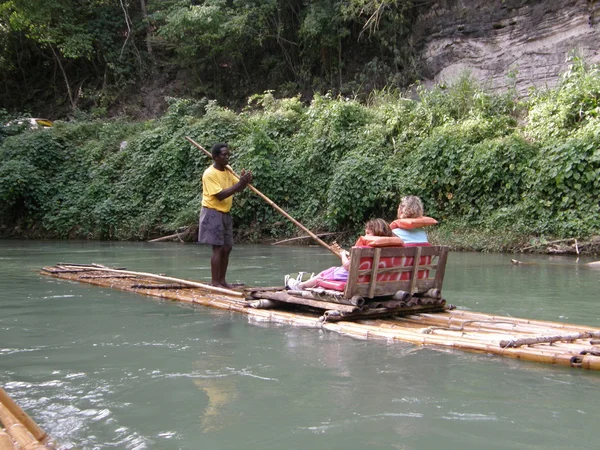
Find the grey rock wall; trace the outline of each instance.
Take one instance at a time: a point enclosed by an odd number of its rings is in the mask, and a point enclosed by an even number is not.
[[[600,0],[440,0],[425,5],[415,25],[413,39],[417,46],[427,83],[450,82],[466,71],[493,90],[504,90],[511,84],[515,85],[520,94],[526,94],[530,87],[554,86],[568,65],[567,59],[574,51],[588,63],[600,63]]]

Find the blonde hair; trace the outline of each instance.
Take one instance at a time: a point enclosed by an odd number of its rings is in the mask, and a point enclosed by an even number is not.
[[[406,218],[413,218],[420,217],[424,215],[424,211],[423,204],[420,198],[416,196],[406,196],[401,199],[397,214],[399,219]]]
[[[364,229],[370,231],[375,236],[385,236],[390,237],[394,236],[394,235],[388,223],[384,219],[379,218],[373,219],[367,222]]]

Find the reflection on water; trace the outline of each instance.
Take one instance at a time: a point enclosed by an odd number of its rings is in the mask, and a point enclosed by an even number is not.
[[[455,351],[418,347],[410,344],[363,341],[325,331],[249,321],[246,316],[48,278],[35,273],[42,266],[59,262],[98,263],[208,282],[210,250],[203,246],[175,244],[1,241],[0,248],[0,382],[9,393],[63,448],[176,449],[329,449],[388,448],[406,450],[440,448],[481,449],[529,449],[596,448],[596,424],[600,409],[600,374]],[[537,264],[514,266],[509,262],[513,255],[451,253],[446,274],[445,295],[448,301],[465,309],[498,314],[600,326],[600,310],[597,305],[598,273],[568,258],[526,257]],[[334,256],[318,247],[237,246],[232,255],[229,280],[254,285],[281,285],[283,274],[303,270],[319,271],[336,263]]]
[[[208,405],[203,413],[201,417],[201,423],[203,432],[207,432],[220,430],[226,426],[227,420],[226,414],[224,410],[226,406],[236,399],[237,392],[234,380],[230,379],[225,375],[223,379],[209,378],[200,378],[194,379],[194,383],[199,389],[204,391],[208,397]]]

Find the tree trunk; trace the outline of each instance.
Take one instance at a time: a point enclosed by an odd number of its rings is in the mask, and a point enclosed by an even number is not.
[[[68,78],[65,70],[62,64],[59,56],[52,45],[49,46],[59,67],[63,76],[67,90],[68,95],[72,110],[75,110],[76,106],[76,102],[73,96]]]
[[[141,9],[142,17],[145,22],[147,22],[146,39],[146,46],[148,54],[151,55],[153,53],[151,41],[151,28],[150,24],[148,20],[146,5],[146,1],[144,0],[140,0],[140,5]]]

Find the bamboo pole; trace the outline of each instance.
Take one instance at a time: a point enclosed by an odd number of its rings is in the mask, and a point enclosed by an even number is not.
[[[295,297],[300,297],[314,300],[327,302],[332,303],[350,305],[354,306],[361,307],[365,304],[364,298],[359,296],[355,296],[349,299],[347,299],[341,296],[335,296],[333,295],[329,296],[321,295],[317,292],[304,290],[300,291],[294,291],[292,290],[287,293]]]
[[[312,238],[311,236],[299,236],[295,237],[282,240],[272,243],[272,245],[277,245],[286,243],[294,241]],[[325,233],[320,233],[316,235],[319,237],[343,234],[343,232],[329,232]]]
[[[245,295],[240,292],[224,288],[222,288],[201,283],[170,277],[163,276],[150,273],[139,272],[106,268],[93,266],[87,266],[84,270],[84,266],[78,265],[78,272],[99,271],[112,273],[142,276],[166,281],[170,281],[204,289],[229,295],[229,296],[242,297]],[[68,266],[57,266],[55,267],[63,268],[68,270]],[[56,272],[62,272],[60,270]]]
[[[48,439],[46,432],[41,429],[11,398],[1,386],[0,389],[0,403],[20,422],[29,430],[36,440],[43,442]]]
[[[596,328],[565,323],[551,322],[529,319],[492,315],[484,313],[473,312],[462,310],[453,310],[447,312],[447,316],[452,317],[453,319],[461,317],[469,320],[473,320],[479,318],[483,320],[487,320],[510,321],[515,323],[539,326],[547,326],[551,323],[552,328],[567,330],[572,330],[576,332],[587,331],[595,331],[599,330]]]
[[[184,242],[181,238],[180,233],[177,233],[165,236],[164,236],[147,241],[151,243],[162,242],[167,241],[176,238],[181,242]],[[182,233],[186,231],[184,229],[184,231]]]
[[[328,310],[337,310],[341,312],[355,312],[359,310],[357,306],[326,302],[294,296],[288,294],[284,292],[262,292],[254,294],[255,295],[265,299],[278,301],[286,303],[298,304]]]
[[[315,240],[319,244],[337,256],[341,258],[340,248],[331,246],[324,242],[320,238],[290,215],[260,191],[250,184],[247,187],[264,200],[271,206],[279,212],[285,217]],[[199,144],[186,135],[185,139],[195,146],[207,155],[212,158],[212,154]],[[232,168],[228,165],[226,167],[233,175],[239,179],[239,175],[234,172]]]
[[[4,404],[0,403],[0,421],[4,425],[6,432],[17,445],[20,448],[28,450],[47,450],[47,448],[38,441],[33,435],[11,412]]]
[[[526,333],[534,333],[547,332],[550,330],[555,330],[559,329],[546,326],[543,327],[515,322],[508,317],[503,320],[498,318],[484,317],[479,317],[471,319],[467,318],[456,318],[449,315],[430,315],[409,316],[405,319],[418,323],[425,322],[431,325],[438,325],[461,331],[468,329],[483,329],[487,328],[497,330]]]
[[[515,340],[509,340],[501,341],[499,344],[503,349],[508,347],[515,348],[525,345],[529,345],[541,343],[551,343],[559,341],[568,341],[566,342],[574,341],[579,339],[596,338],[600,337],[600,332],[585,332],[580,334],[570,335],[542,336],[533,338],[527,338]]]
[[[323,321],[341,321],[346,320],[350,321],[365,320],[369,320],[401,314],[406,310],[403,308],[392,309],[383,307],[381,308],[369,309],[364,311],[360,311],[348,313],[340,313],[337,311],[325,311],[324,315],[319,318]],[[414,314],[419,312],[418,309],[422,309],[431,312],[443,310],[444,306],[442,305],[432,305],[428,306],[418,306],[411,308],[410,314]]]

